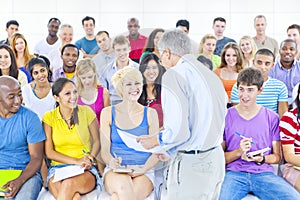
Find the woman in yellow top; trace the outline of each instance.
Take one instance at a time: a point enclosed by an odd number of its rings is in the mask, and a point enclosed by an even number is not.
[[[51,166],[49,169],[47,180],[47,184],[50,191],[56,199],[81,199],[80,195],[85,194],[93,190],[100,179],[97,171],[93,164],[94,155],[98,154],[100,147],[98,124],[95,113],[87,106],[77,106],[77,100],[78,96],[76,86],[71,80],[64,78],[58,78],[52,86],[52,92],[56,102],[56,108],[46,113],[43,118],[43,124],[46,135],[45,148],[46,155],[51,161]],[[84,168],[85,172],[82,174],[75,176],[53,183],[52,181],[54,177],[55,169],[67,166],[70,165],[78,165]]]

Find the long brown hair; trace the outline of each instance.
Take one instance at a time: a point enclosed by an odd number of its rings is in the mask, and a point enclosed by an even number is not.
[[[11,65],[9,71],[9,76],[11,76],[15,78],[16,79],[18,79],[19,71],[17,66],[15,57],[13,52],[11,48],[7,45],[6,44],[2,44],[1,46],[0,44],[0,49],[4,49],[8,51],[11,59]],[[0,76],[4,75],[3,74],[1,68],[0,71]]]
[[[239,47],[236,43],[230,42],[226,44],[222,51],[220,56],[221,58],[221,63],[219,67],[219,68],[223,68],[227,66],[227,64],[225,58],[226,51],[230,48],[232,48],[235,52],[237,56],[236,71],[238,73],[243,70],[243,65],[244,67],[243,62],[244,62],[243,60],[243,56],[241,51]]]

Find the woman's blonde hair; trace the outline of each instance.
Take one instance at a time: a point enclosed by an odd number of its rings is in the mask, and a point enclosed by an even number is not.
[[[127,79],[140,82],[142,86],[143,82],[143,78],[141,73],[138,69],[128,66],[122,69],[118,70],[112,77],[112,82],[114,87],[116,91],[120,97],[123,97],[123,85],[124,79]]]
[[[211,39],[215,39],[213,40],[217,41],[217,39],[214,35],[210,34],[207,34],[203,36],[200,42],[199,47],[199,52],[197,53],[202,54],[203,52],[203,47],[206,40]]]
[[[96,66],[93,60],[89,58],[85,58],[85,59],[80,60],[76,66],[76,71],[75,71],[77,87],[79,94],[80,95],[83,89],[83,84],[80,79],[79,76],[84,74],[90,71],[91,70],[95,73],[93,85],[96,89],[97,88],[99,84],[98,85],[98,80],[96,70]]]
[[[240,50],[241,48],[241,41],[244,40],[248,40],[250,43],[252,50],[250,54],[250,59],[253,59],[257,51],[257,46],[254,40],[249,36],[244,36],[240,39],[239,44]],[[241,49],[242,55],[243,53],[243,57],[245,60],[245,56],[243,52],[242,51]]]

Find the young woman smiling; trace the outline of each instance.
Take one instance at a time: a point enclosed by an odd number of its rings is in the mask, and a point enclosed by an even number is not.
[[[228,96],[228,107],[231,107],[231,91],[233,86],[236,82],[237,81],[238,73],[243,70],[243,59],[242,54],[237,44],[235,43],[231,43],[231,42],[226,45],[225,46],[221,53],[221,63],[219,67],[214,71],[220,78],[223,83],[226,92]]]

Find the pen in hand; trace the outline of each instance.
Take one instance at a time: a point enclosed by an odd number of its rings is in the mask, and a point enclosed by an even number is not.
[[[248,137],[246,137],[240,133],[236,131],[235,134],[244,139],[246,138]],[[252,140],[251,143],[251,144],[255,144]]]
[[[116,163],[114,163],[118,166],[116,166],[117,168],[121,166],[121,161],[122,163],[121,158],[120,156],[119,158],[115,152],[113,152],[113,156],[116,161]]]
[[[113,154],[114,158],[118,158],[115,152],[113,152]]]
[[[83,149],[82,151],[84,155],[88,155],[88,153]],[[89,155],[89,159],[92,164],[93,162],[93,161],[90,157]]]

